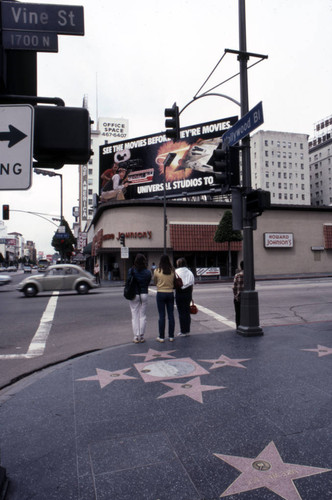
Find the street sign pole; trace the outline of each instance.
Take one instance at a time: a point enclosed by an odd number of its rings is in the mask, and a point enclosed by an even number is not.
[[[241,305],[240,324],[236,332],[243,336],[256,336],[263,335],[262,329],[259,325],[259,317],[258,294],[255,290],[254,263],[253,250],[253,219],[249,218],[246,209],[245,203],[243,203],[244,211],[243,218],[244,222],[243,227],[243,250],[244,272],[244,290],[241,294]],[[248,58],[246,42],[245,0],[239,0],[239,50],[240,75],[241,117],[245,116],[249,112],[248,91],[247,64]],[[250,137],[248,133],[242,140],[243,187],[246,192],[251,189],[250,141]]]

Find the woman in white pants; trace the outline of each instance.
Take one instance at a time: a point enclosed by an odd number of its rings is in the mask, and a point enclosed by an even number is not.
[[[129,301],[132,317],[132,326],[134,338],[133,341],[135,343],[144,342],[144,337],[146,326],[146,311],[148,299],[148,287],[151,280],[151,272],[147,267],[147,262],[145,256],[142,254],[137,254],[134,263],[133,267],[128,270],[128,277],[133,273],[135,278],[136,286],[136,295],[134,299]]]

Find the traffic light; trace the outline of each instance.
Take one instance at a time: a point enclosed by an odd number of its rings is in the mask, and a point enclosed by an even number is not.
[[[5,220],[9,220],[9,205],[3,205],[2,208],[2,219]]]
[[[44,168],[60,168],[65,164],[87,164],[92,153],[91,148],[91,120],[87,108],[78,108],[59,106],[35,106],[34,143],[34,148],[33,155],[38,164]]]
[[[165,111],[165,117],[169,117],[169,118],[165,120],[166,133],[166,137],[173,140],[174,143],[180,139],[180,132],[179,113],[179,109],[175,102],[172,107],[173,108],[166,108]]]
[[[254,216],[261,215],[265,209],[269,208],[271,204],[270,199],[270,191],[265,191],[261,189],[256,189],[258,190],[253,190],[247,194],[246,199],[246,205],[247,211],[254,215]]]
[[[213,166],[213,170],[216,184],[220,185],[222,194],[231,193],[231,187],[238,186],[240,181],[239,168],[239,149],[235,147],[230,147],[225,150],[220,146],[215,149],[211,158],[208,163]]]
[[[123,246],[125,246],[125,235],[123,232],[120,236],[120,244]]]

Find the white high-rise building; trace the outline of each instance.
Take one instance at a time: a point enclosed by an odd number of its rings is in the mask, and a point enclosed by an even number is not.
[[[312,206],[332,206],[332,166],[331,162],[332,154],[332,115],[326,119],[322,120],[315,125],[315,130],[314,137],[309,139],[309,154],[310,176],[311,202]]]
[[[260,188],[271,192],[271,204],[296,205],[310,205],[310,181],[308,147],[308,134],[303,134],[272,131],[259,131],[251,136],[251,164],[252,186],[255,189]]]
[[[120,141],[128,137],[128,131],[129,123],[127,119],[119,118],[98,118],[96,128],[91,130],[91,148],[94,154],[91,157],[87,165],[79,165],[79,232],[86,232],[94,213],[94,195],[99,195],[99,185],[100,181],[99,164],[99,146]],[[87,108],[87,100],[85,96],[85,104]]]

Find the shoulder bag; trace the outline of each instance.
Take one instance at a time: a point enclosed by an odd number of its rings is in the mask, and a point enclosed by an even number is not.
[[[180,290],[182,288],[183,284],[183,282],[180,276],[177,275],[175,271],[174,276],[174,286],[175,290]]]
[[[136,280],[134,274],[133,269],[132,269],[130,274],[127,279],[124,289],[124,297],[128,300],[132,300],[135,298],[136,294]]]

